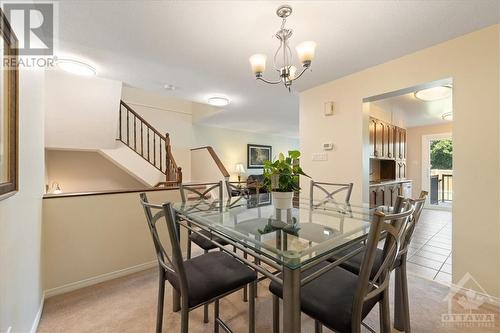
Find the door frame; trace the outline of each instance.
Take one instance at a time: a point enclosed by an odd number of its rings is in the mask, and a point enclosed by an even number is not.
[[[421,190],[430,192],[430,141],[434,140],[445,139],[449,138],[453,140],[452,134],[450,131],[445,133],[438,133],[434,134],[422,135],[421,148]],[[442,210],[451,210],[451,207],[442,207],[438,205],[430,205],[430,194],[426,200],[425,207],[430,208]]]

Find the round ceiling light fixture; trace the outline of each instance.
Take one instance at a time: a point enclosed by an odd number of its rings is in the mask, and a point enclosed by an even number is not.
[[[446,112],[441,115],[442,119],[448,121],[452,121],[453,119],[453,114],[450,110],[450,112]]]
[[[92,66],[82,61],[73,59],[65,58],[58,58],[56,61],[57,66],[61,69],[69,73],[84,76],[95,76],[97,73],[96,69]]]
[[[172,84],[165,84],[164,87],[164,89],[168,90],[173,91],[178,89],[178,87]]]
[[[214,96],[208,98],[208,104],[219,107],[227,106],[230,102],[230,101],[228,98],[220,96]]]
[[[451,94],[452,90],[450,86],[436,86],[438,87],[434,87],[421,90],[415,92],[415,96],[416,98],[427,102],[439,100],[449,97]]]

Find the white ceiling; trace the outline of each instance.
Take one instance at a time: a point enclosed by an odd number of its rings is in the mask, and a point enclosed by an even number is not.
[[[247,57],[255,53],[267,53],[269,61],[278,45],[273,36],[281,24],[274,12],[283,1],[64,1],[59,4],[59,49],[61,54],[71,54],[91,60],[98,67],[99,76],[123,81],[129,85],[199,102],[205,102],[208,95],[218,93],[228,96],[232,102],[225,110],[205,121],[208,125],[292,136],[298,136],[298,92],[320,84],[493,24],[500,21],[500,2],[475,0],[469,1],[289,1],[294,11],[286,26],[295,30],[291,41],[292,47],[302,40],[316,40],[318,47],[311,73],[307,73],[293,86],[294,92],[290,93],[281,86],[270,86],[254,80]],[[166,91],[162,88],[166,84],[175,84],[180,90]]]
[[[426,102],[415,97],[414,92],[411,92],[406,94],[379,100],[372,102],[375,105],[384,110],[391,112],[399,119],[404,119],[405,126],[409,128],[419,126],[432,125],[451,122],[448,120],[443,120],[442,117],[443,113],[452,112],[452,94],[446,98],[438,100]]]

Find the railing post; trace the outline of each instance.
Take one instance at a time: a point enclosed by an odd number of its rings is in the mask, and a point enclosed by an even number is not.
[[[179,167],[177,169],[177,181],[178,185],[182,184],[182,169],[183,168]]]

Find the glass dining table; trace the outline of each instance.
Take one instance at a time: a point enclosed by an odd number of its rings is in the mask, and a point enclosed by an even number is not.
[[[233,197],[223,202],[207,200],[192,201],[172,204],[179,225],[201,235],[200,230],[208,231],[214,244],[225,250],[262,274],[262,278],[268,278],[283,285],[283,331],[291,333],[300,332],[300,287],[325,272],[320,270],[306,277],[301,277],[301,272],[325,260],[340,251],[367,238],[373,209],[367,205],[339,203],[332,200],[319,202],[312,202],[300,198],[294,208],[282,210],[274,207],[270,199],[270,194],[261,194],[245,197]],[[242,252],[243,256],[236,251],[227,250],[213,239],[215,235]]]

